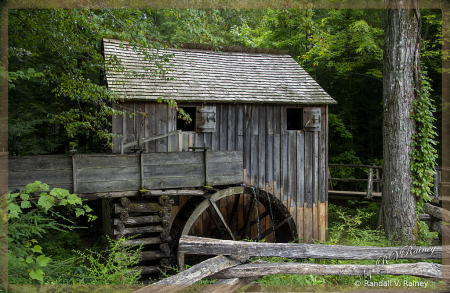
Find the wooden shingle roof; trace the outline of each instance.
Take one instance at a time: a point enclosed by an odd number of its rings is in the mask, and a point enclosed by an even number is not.
[[[211,47],[193,44],[195,48],[201,47],[201,49],[172,49],[160,50],[157,54],[175,54],[170,60],[172,70],[165,76],[174,80],[167,80],[153,76],[142,67],[152,68],[151,64],[125,44],[120,48],[120,41],[111,39],[104,39],[104,49],[105,61],[115,55],[120,61],[126,72],[105,71],[107,86],[124,99],[155,100],[159,97],[166,99],[174,99],[178,101],[203,102],[281,103],[316,104],[332,104],[336,103],[306,71],[298,65],[286,51],[267,49],[262,49],[231,47],[220,52],[207,49]],[[138,78],[126,73],[146,74],[144,78]]]

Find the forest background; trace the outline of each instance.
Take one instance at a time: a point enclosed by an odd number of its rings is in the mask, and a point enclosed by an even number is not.
[[[153,10],[149,9],[131,10],[102,9],[92,10],[9,10],[8,28],[9,32],[9,98],[8,147],[10,155],[65,154],[73,145],[80,153],[109,151],[111,138],[111,115],[115,114],[111,107],[117,97],[101,84],[101,72],[105,69],[101,53],[101,41],[103,37],[118,38],[144,48],[165,48],[171,44],[188,43],[205,43],[215,45],[218,51],[223,46],[240,46],[285,49],[339,104],[329,106],[329,163],[364,164],[381,165],[383,156],[382,121],[382,80],[383,50],[386,10],[282,9],[246,9],[239,10],[221,9]],[[432,98],[436,107],[435,122],[437,133],[438,165],[441,165],[441,123],[442,119],[441,76],[442,15],[440,10],[422,9],[422,63],[432,81]],[[155,60],[161,64],[160,74],[170,70],[170,58]]]

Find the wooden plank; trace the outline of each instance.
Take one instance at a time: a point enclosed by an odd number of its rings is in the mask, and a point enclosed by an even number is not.
[[[274,133],[273,142],[273,157],[274,179],[273,179],[276,183],[274,187],[274,191],[275,195],[280,195],[281,177],[281,145],[280,136],[281,130],[280,132],[281,123],[280,118],[281,120],[281,106],[276,105],[274,109],[273,122]],[[277,198],[281,200],[278,196]]]
[[[329,245],[311,244],[252,242],[225,240],[183,235],[179,241],[179,252],[192,254],[211,255],[239,255],[267,257],[300,258],[344,259],[351,260],[375,260],[383,258],[390,255],[398,256],[398,259],[441,259],[443,250],[442,246],[413,246],[385,247],[363,246]]]
[[[122,135],[123,133],[123,117],[122,115],[118,115],[114,116],[113,114],[112,121],[112,133],[114,134],[118,134]],[[116,136],[113,140],[113,153],[120,153],[120,144],[122,137],[120,136]],[[122,111],[122,104],[115,104],[114,102],[113,107],[114,110]]]
[[[139,159],[140,161],[139,155],[129,154],[131,155],[111,155],[107,156],[95,155],[77,155],[77,170],[84,169],[88,169],[92,168],[94,169],[111,168],[134,167],[139,167]]]
[[[210,151],[211,149],[212,151],[212,139],[213,133],[209,132],[205,133],[204,134],[204,147],[208,147]]]
[[[219,150],[220,148],[220,125],[221,117],[220,104],[216,104],[216,128],[215,126],[216,131],[213,133],[212,134],[212,150]]]
[[[227,122],[228,116],[228,106],[225,104],[221,104],[220,107],[220,113],[221,111],[220,118],[221,118],[220,123],[220,150],[227,150],[227,144],[228,138],[227,140],[228,130],[228,120]]]
[[[123,235],[138,234],[145,233],[149,233],[162,232],[166,230],[164,227],[157,225],[153,226],[137,227],[129,228],[125,228],[121,231],[114,229],[114,235],[119,235],[119,234]]]
[[[258,138],[259,106],[257,105],[252,105],[252,113],[251,126],[252,130],[251,143],[251,180],[253,180],[253,184],[254,186],[258,186],[259,181],[259,142]]]
[[[319,227],[319,220],[317,206],[318,208],[319,192],[319,151],[320,153],[319,146],[319,135],[318,131],[314,131],[313,134],[313,143],[314,141],[313,152],[314,156],[313,157],[313,171],[314,173],[313,182],[314,202],[313,207],[314,235],[314,239],[318,239],[319,235],[318,231]]]
[[[106,182],[120,180],[130,180],[140,179],[140,167],[131,167],[109,168],[91,168],[79,169],[77,173],[78,177],[78,183],[89,182]]]
[[[209,153],[208,163],[214,164],[215,163],[239,162],[242,162],[242,152],[240,151],[216,151],[214,152],[209,152],[208,155]]]
[[[171,132],[176,131],[177,125],[177,113],[175,108],[166,107],[168,112],[167,115],[167,133]],[[177,152],[179,147],[178,136],[179,135],[172,135],[167,138],[168,144],[168,152]]]
[[[167,121],[168,105],[165,103],[160,103],[162,104],[157,104],[155,109],[156,111],[156,135],[165,134],[168,132],[167,125]],[[168,139],[169,138],[166,137],[156,140],[156,152],[167,152],[168,150]]]
[[[124,140],[123,142],[125,143],[130,142],[136,140],[135,131],[135,126],[134,115],[132,115],[134,112],[134,106],[135,106],[133,101],[127,101],[123,103],[123,107],[125,114],[123,121]],[[131,151],[131,147],[129,147],[124,149],[124,153],[130,153]]]
[[[297,153],[296,151],[297,159],[297,168],[296,166],[297,174],[296,180],[297,186],[296,194],[297,196],[297,202],[302,208],[305,201],[305,180],[304,182],[305,176],[305,136],[303,131],[297,131]]]
[[[312,209],[314,204],[313,183],[313,146],[314,148],[313,133],[308,131],[305,134],[305,188],[305,203],[306,205],[304,210],[305,222],[305,243],[312,243],[313,232],[313,228]]]
[[[248,104],[245,104],[245,108],[244,125],[243,124],[244,130],[244,144],[243,149],[244,149],[243,153],[244,163],[244,169],[246,169],[246,182],[250,184],[252,168],[251,166],[252,150],[251,144],[253,135],[252,134],[252,129],[251,125],[252,117],[252,106]]]
[[[273,127],[273,123],[274,109],[272,105],[266,105],[266,141],[265,143],[266,147],[265,158],[265,166],[266,182],[273,186],[274,179],[273,156],[273,134],[274,132]]]
[[[145,137],[155,136],[156,134],[156,107],[155,103],[147,102],[145,104],[145,112],[147,116],[146,120],[145,131]],[[150,141],[145,143],[146,149],[150,152],[155,152],[156,150],[156,142],[154,141]]]
[[[130,191],[135,190],[139,190],[140,186],[140,180],[138,177],[137,179],[109,181],[85,182],[77,182],[77,189],[79,193],[88,193],[109,192]]]
[[[235,175],[231,175],[219,176],[221,175],[213,176],[215,175],[208,176],[208,183],[211,185],[221,185],[234,184],[238,184],[242,183],[242,172],[241,174]],[[198,186],[204,186],[202,185],[195,185]],[[190,187],[188,186],[183,186],[186,187]]]
[[[299,238],[299,242],[302,243],[304,242],[304,210],[303,205],[300,205],[298,201],[297,203],[297,221],[296,221],[298,237]]]
[[[73,173],[70,169],[68,170],[41,170],[38,172],[34,171],[12,172],[8,172],[8,189],[11,190],[17,188],[22,188],[26,185],[33,182],[38,181],[51,185],[54,187],[59,187],[59,185],[66,185],[68,184],[72,186],[71,191],[73,187],[72,183],[73,181]]]
[[[309,263],[303,264],[301,263],[283,262],[281,263],[255,264],[248,264],[232,267],[215,274],[210,278],[228,279],[231,278],[259,278],[265,276],[283,274],[308,275],[339,275],[362,276],[370,272],[371,275],[409,275],[418,277],[435,278],[442,278],[442,265],[422,262],[411,264],[392,264],[380,266],[381,265],[354,265],[350,264],[336,265],[313,264]],[[366,282],[372,282],[367,279]]]
[[[235,292],[239,289],[248,284],[256,280],[258,278],[252,277],[250,278],[241,278],[221,279],[217,280],[213,285],[209,285],[204,289],[197,293],[223,293],[228,292],[230,293]],[[260,264],[269,263],[264,261],[259,260],[258,260],[251,262],[253,264],[260,263]]]
[[[156,167],[152,165],[148,166],[144,166],[144,172],[145,178],[152,177],[160,177],[165,176],[170,177],[187,175],[191,176],[195,176],[204,177],[204,164],[171,164],[169,165],[161,165]]]
[[[259,126],[258,130],[259,136],[259,148],[258,152],[259,164],[258,173],[259,171],[258,178],[259,178],[258,182],[258,186],[263,189],[265,188],[266,178],[266,172],[265,174],[266,166],[266,160],[265,162],[266,156],[265,157],[266,149],[266,138],[265,140],[266,132],[266,106],[264,105],[260,105],[259,108]]]
[[[136,113],[135,120],[135,130],[136,140],[139,134],[142,139],[145,138],[145,102],[140,101],[136,101],[135,106],[135,115]]]
[[[321,130],[319,133],[319,150],[320,148],[319,155],[319,199],[321,203],[325,203],[326,199],[326,190],[328,185],[327,174],[327,169],[326,150],[327,144],[326,146],[327,141],[326,134],[326,112],[325,107],[321,107]]]
[[[319,240],[322,241],[326,241],[326,216],[325,212],[326,212],[325,202],[322,203],[319,199]]]
[[[244,116],[245,106],[242,104],[237,104],[236,113],[236,150],[244,150]]]
[[[236,106],[232,104],[228,104],[227,115],[228,115],[227,122],[227,150],[235,150],[236,148],[237,141],[236,128]]]
[[[32,170],[36,171],[43,170],[72,170],[72,159],[70,155],[43,155],[41,156],[12,156],[8,157],[8,172],[15,172]]]
[[[241,176],[238,181],[242,181],[242,176],[243,172],[242,167],[242,162],[234,162],[230,163],[222,163],[208,164],[207,170],[208,172],[208,180],[210,176],[216,176],[221,175],[223,176],[228,175],[232,175]]]
[[[290,201],[290,207],[296,207],[297,197],[297,140],[297,135],[296,131],[289,131],[289,135],[288,156],[288,178],[289,194],[288,194]]]
[[[281,184],[280,188],[284,190],[281,192],[283,196],[281,201],[287,201],[288,197],[289,187],[288,180],[289,176],[288,171],[288,144],[289,138],[287,129],[286,110],[286,106],[281,106],[281,135]]]
[[[203,153],[175,152],[177,153],[144,153],[144,164],[147,166],[154,165],[154,166],[174,164],[178,165],[179,164],[203,164],[204,160]],[[211,152],[213,157],[215,152]],[[220,156],[220,154],[217,155]]]
[[[304,206],[304,243],[312,243],[313,235],[313,214],[312,207],[308,208],[307,205],[307,203],[305,203]]]
[[[194,187],[200,187],[204,185],[204,176],[191,176],[188,175],[184,176],[174,177],[176,176],[170,177],[165,176],[163,177],[151,177],[145,178],[144,182],[147,189],[160,189],[171,188]],[[216,182],[221,182],[221,180],[217,180]],[[226,181],[232,181],[230,180],[223,180]],[[218,178],[221,179],[223,178]],[[227,179],[229,178],[224,178]]]
[[[185,132],[183,132],[181,133],[182,139],[182,152],[187,152],[189,151],[188,147],[189,149],[189,133]]]
[[[187,286],[191,285],[200,280],[227,268],[238,265],[246,261],[249,257],[237,256],[225,256],[221,255],[207,260],[200,263],[171,277],[167,278],[135,291],[135,293],[173,293],[182,289],[185,288],[183,285]]]

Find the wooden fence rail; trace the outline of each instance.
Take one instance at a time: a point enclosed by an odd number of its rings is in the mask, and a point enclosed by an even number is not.
[[[359,246],[331,245],[308,244],[296,243],[267,243],[253,242],[222,240],[192,236],[184,235],[180,238],[179,245],[179,252],[191,254],[216,255],[243,255],[265,257],[306,258],[361,260],[377,260],[386,257],[398,259],[442,259],[442,246],[421,247],[417,246],[389,247]]]
[[[381,200],[381,185],[382,179],[380,176],[380,170],[382,170],[382,166],[347,164],[328,164],[328,176],[329,188],[328,193],[330,198],[345,199],[353,199],[372,198],[379,201]],[[359,178],[331,178],[330,172],[329,168],[367,168],[369,172],[368,173],[367,179]],[[336,191],[332,189],[332,181],[344,181],[363,182],[367,182],[367,187],[365,192],[353,191]],[[434,195],[433,200],[436,201],[442,200],[442,173],[443,167],[437,165],[436,169],[436,173],[434,176],[434,182],[433,191]]]
[[[432,263],[388,264],[384,261],[393,261],[399,259],[442,259],[442,246],[426,247],[411,246],[395,247],[367,247],[313,244],[260,243],[239,241],[221,240],[191,236],[181,236],[179,243],[179,252],[197,254],[218,255],[171,277],[137,290],[135,293],[155,293],[164,292],[171,293],[185,288],[202,279],[219,279],[218,284],[207,291],[201,292],[233,292],[254,280],[265,275],[286,274],[341,275],[407,275],[430,278],[442,278],[442,265]],[[318,258],[341,259],[377,259],[377,265],[331,265],[288,262],[278,263],[256,262],[240,265],[251,256],[276,256],[290,258]]]

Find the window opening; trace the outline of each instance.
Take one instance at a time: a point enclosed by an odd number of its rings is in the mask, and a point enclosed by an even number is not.
[[[303,114],[303,109],[301,108],[286,108],[287,114],[286,116],[287,118],[287,130],[302,130]]]
[[[183,110],[189,115],[192,120],[189,124],[186,120],[180,119],[178,116],[177,119],[177,130],[187,131],[191,131],[193,132],[195,131],[196,119],[196,107],[182,107]]]

